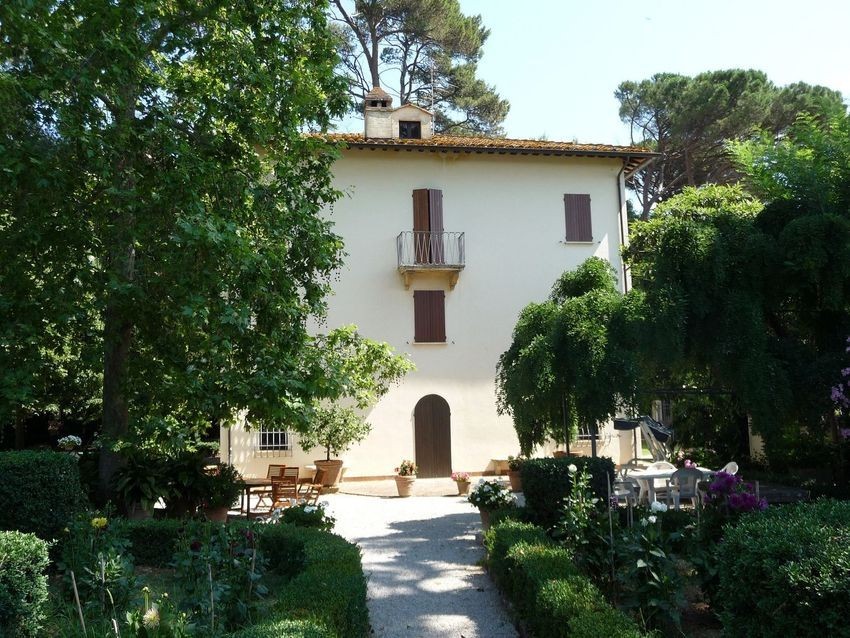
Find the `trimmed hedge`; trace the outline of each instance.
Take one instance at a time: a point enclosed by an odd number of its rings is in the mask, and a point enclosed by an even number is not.
[[[64,526],[86,508],[87,500],[81,485],[77,458],[71,454],[48,451],[26,451],[0,452],[0,530],[15,530],[33,533],[45,540],[57,538]]]
[[[48,544],[32,534],[10,531],[0,533],[0,636],[28,638],[39,635],[45,616],[45,605],[48,597],[47,582],[45,571],[49,563],[48,554]]]
[[[610,606],[601,591],[586,577],[577,570],[568,551],[552,543],[541,528],[516,521],[506,521],[492,526],[485,535],[485,543],[488,553],[488,565],[502,588],[514,605],[518,616],[526,622],[532,636],[539,638],[573,637],[584,638],[641,638],[642,634],[634,623],[626,615]]]
[[[580,470],[587,470],[590,474],[590,486],[595,495],[603,500],[607,498],[608,480],[614,481],[614,465],[612,459],[605,457],[592,458],[588,457],[561,457],[551,458],[529,459],[522,464],[521,473],[526,506],[532,521],[548,529],[558,522],[563,499],[570,494],[571,484],[568,467],[573,464]]]
[[[850,636],[850,628],[846,615],[847,602],[850,598],[850,502],[825,500],[775,508],[742,517],[737,525],[727,527],[718,551],[720,584],[717,601],[721,608],[720,618],[729,635],[747,637],[790,635],[801,637]]]

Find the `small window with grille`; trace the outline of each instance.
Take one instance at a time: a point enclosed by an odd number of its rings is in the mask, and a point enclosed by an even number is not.
[[[290,432],[282,429],[265,426],[261,426],[255,433],[256,441],[255,448],[258,452],[262,452],[269,455],[287,455],[291,454],[292,448]]]

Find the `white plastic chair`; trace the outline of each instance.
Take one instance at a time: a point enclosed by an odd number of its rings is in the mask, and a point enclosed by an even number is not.
[[[669,483],[668,479],[652,479],[656,501],[662,497],[666,498],[668,493]],[[649,465],[645,471],[650,472],[668,470],[675,470],[675,465],[665,461],[658,461]],[[648,485],[649,479],[639,479],[641,490],[639,500],[643,501],[648,499],[649,486]]]
[[[739,467],[737,463],[733,461],[730,461],[720,470],[717,472],[724,472],[733,475],[737,474]]]
[[[670,479],[670,494],[672,497],[673,505],[676,510],[680,510],[680,503],[682,499],[690,499],[693,506],[697,508],[699,505],[700,496],[698,490],[698,483],[703,479],[703,475],[701,471],[695,468],[682,468],[675,471]]]

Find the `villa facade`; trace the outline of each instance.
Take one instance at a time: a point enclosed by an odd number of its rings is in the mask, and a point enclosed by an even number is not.
[[[628,235],[624,180],[651,160],[652,154],[637,148],[539,141],[433,135],[431,113],[412,104],[393,109],[389,96],[379,90],[368,97],[365,113],[365,134],[334,134],[329,137],[346,145],[334,167],[334,182],[344,196],[327,212],[344,241],[347,256],[330,300],[325,329],[353,323],[368,338],[387,342],[413,359],[417,369],[390,390],[367,415],[373,429],[368,438],[344,454],[346,478],[390,476],[402,458],[416,459],[422,476],[447,476],[453,471],[485,473],[498,469],[493,461],[518,454],[518,443],[510,417],[497,414],[495,380],[497,360],[510,344],[512,331],[521,309],[530,302],[545,300],[556,277],[594,255],[608,260],[617,272],[621,290],[630,283],[619,252]],[[304,452],[288,433],[247,431],[239,424],[222,432],[222,454],[247,475],[264,475],[269,462],[304,466],[323,456],[319,450]],[[632,457],[632,433],[620,433],[607,425],[597,438],[599,452],[623,463]],[[589,453],[589,441],[582,439],[571,447]]]

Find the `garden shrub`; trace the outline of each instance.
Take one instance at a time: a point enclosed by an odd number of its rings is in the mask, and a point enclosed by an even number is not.
[[[789,635],[801,637],[850,636],[846,615],[847,601],[850,597],[850,502],[824,500],[778,508],[743,516],[737,526],[728,526],[718,552],[720,584],[717,599],[724,628],[732,635],[746,637]]]
[[[248,627],[228,635],[232,638],[334,638],[334,634],[327,629],[313,622],[301,620],[297,621],[282,619],[267,619],[260,624]]]
[[[540,527],[516,521],[506,520],[491,527],[485,535],[489,566],[506,595],[510,598],[518,614],[527,624],[531,635],[540,638],[575,636],[579,638],[608,638],[612,636],[627,638],[638,638],[642,635],[635,624],[621,612],[611,607],[600,590],[585,576],[578,571],[568,550],[554,544]]]
[[[137,565],[162,568],[168,567],[177,548],[179,539],[184,530],[185,522],[174,519],[122,520],[116,523],[130,542],[130,551],[134,558]]]
[[[505,520],[492,526],[484,535],[484,541],[487,551],[489,568],[497,581],[507,588],[508,566],[506,559],[508,552],[513,546],[523,541],[531,543],[545,543],[547,539],[545,532],[541,528],[528,523],[511,520]]]
[[[278,616],[271,620],[259,624],[255,629],[259,631],[269,622],[278,622],[283,619],[309,621],[327,630],[329,635],[344,638],[360,638],[367,635],[369,630],[368,613],[366,605],[366,579],[363,573],[359,550],[356,546],[333,534],[313,529],[293,527],[285,525],[269,525],[262,530],[259,539],[259,547],[273,560],[278,552],[292,552],[295,543],[303,543],[303,570],[276,591]],[[290,564],[295,560],[288,557],[283,563]],[[253,635],[266,636],[262,633]]]
[[[79,470],[76,457],[70,454],[50,451],[27,451],[0,452],[0,476],[4,478],[0,483],[0,530],[15,530],[33,533],[45,540],[57,539],[65,525],[86,508],[86,498],[81,486]]]
[[[0,636],[28,638],[39,635],[45,616],[44,610],[48,594],[45,572],[49,562],[48,555],[48,544],[32,534],[11,531],[0,533]]]
[[[608,481],[614,481],[614,465],[612,459],[605,457],[561,457],[553,458],[530,459],[523,463],[521,471],[525,501],[531,520],[547,529],[551,528],[559,519],[563,499],[570,494],[571,484],[569,469],[570,465],[575,465],[580,472],[583,468],[590,474],[590,488],[596,497],[605,500],[608,492]]]

